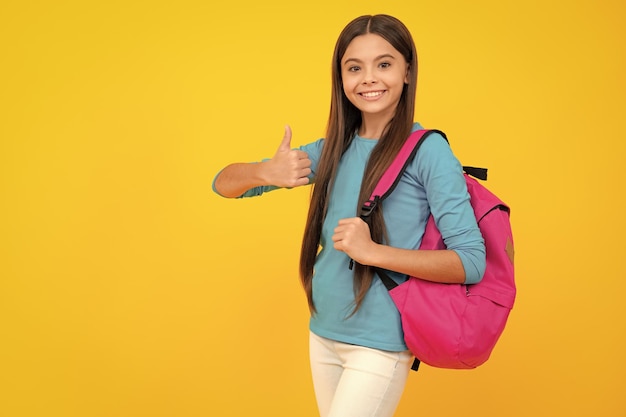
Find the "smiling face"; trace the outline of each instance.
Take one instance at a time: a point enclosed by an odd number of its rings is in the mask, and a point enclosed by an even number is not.
[[[379,35],[369,33],[354,38],[348,46],[341,60],[341,70],[344,93],[350,102],[360,110],[364,121],[374,118],[379,120],[388,121],[392,118],[402,95],[405,83],[409,83],[407,78],[409,66],[402,54],[387,41]]]

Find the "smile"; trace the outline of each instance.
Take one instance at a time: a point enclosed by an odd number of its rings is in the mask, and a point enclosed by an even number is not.
[[[363,97],[366,98],[376,98],[384,94],[385,90],[381,90],[379,91],[374,91],[358,93]]]

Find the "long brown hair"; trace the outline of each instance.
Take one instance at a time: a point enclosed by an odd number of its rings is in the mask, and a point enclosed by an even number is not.
[[[318,253],[322,227],[328,205],[328,196],[333,186],[333,181],[341,158],[357,132],[362,122],[361,112],[349,101],[343,90],[341,66],[341,60],[349,44],[355,37],[371,33],[381,36],[403,55],[409,66],[407,80],[394,115],[388,124],[371,153],[365,172],[360,191],[358,211],[363,202],[367,200],[377,181],[393,159],[412,130],[415,106],[417,75],[417,56],[415,46],[410,33],[403,23],[389,15],[368,15],[356,18],[343,29],[335,45],[332,64],[332,84],[330,112],[323,149],[319,161],[301,248],[300,269],[301,280],[305,290],[311,312],[315,312],[312,294],[314,264]],[[359,309],[373,280],[373,268],[355,263],[354,274],[355,312]],[[385,226],[381,209],[374,211],[370,218],[370,228],[373,241],[380,243],[385,241]]]

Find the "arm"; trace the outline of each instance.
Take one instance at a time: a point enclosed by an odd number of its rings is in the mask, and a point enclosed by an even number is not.
[[[437,139],[434,134],[422,146],[411,166],[407,169],[406,188],[402,188],[402,182],[394,192],[400,193],[400,201],[406,201],[407,195],[415,195],[410,186],[412,178],[417,187],[422,184],[428,206],[442,235],[447,250],[417,250],[417,242],[413,241],[397,240],[394,247],[379,245],[371,241],[367,224],[358,218],[347,219],[339,222],[333,238],[336,249],[342,251],[359,263],[398,272],[431,281],[450,283],[477,283],[482,277],[485,266],[485,246],[473,212],[460,164],[443,138]],[[412,221],[412,211],[416,205],[404,206],[392,206],[388,199],[386,209],[391,211],[388,220],[400,217],[406,221]],[[395,222],[396,233],[405,225]]]
[[[214,183],[215,190],[222,196],[231,198],[238,197],[252,188],[260,186],[295,187],[308,184],[309,180],[308,176],[311,172],[311,163],[305,151],[291,149],[291,128],[286,125],[284,137],[273,158],[259,163],[236,163],[226,166],[217,176]]]
[[[394,271],[434,282],[453,283],[465,283],[465,271],[462,263],[456,252],[452,250],[422,250],[402,249],[375,243],[371,239],[368,225],[359,217],[340,220],[333,237],[334,248],[344,252],[358,263],[375,267]]]

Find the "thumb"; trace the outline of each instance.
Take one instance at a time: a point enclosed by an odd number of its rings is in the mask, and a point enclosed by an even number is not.
[[[280,145],[278,149],[280,151],[287,151],[291,150],[291,143],[292,133],[291,129],[289,125],[285,125],[285,133]]]

